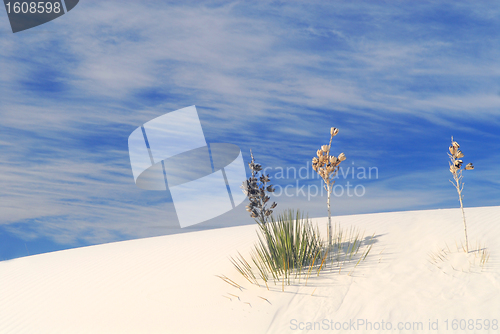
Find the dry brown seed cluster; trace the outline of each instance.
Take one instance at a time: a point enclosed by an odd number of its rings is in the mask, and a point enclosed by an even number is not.
[[[455,175],[461,168],[463,163],[464,162],[460,159],[465,156],[461,150],[459,150],[460,146],[457,142],[452,139],[452,143],[449,148],[450,153],[449,156],[451,161],[450,164],[450,172]],[[474,168],[473,163],[469,163],[465,166],[465,170],[473,170]]]
[[[322,145],[321,149],[317,150],[317,157],[312,158],[312,167],[323,179],[327,185],[334,183],[332,179],[336,174],[338,170],[339,166],[342,161],[346,160],[346,157],[344,153],[342,153],[337,157],[329,154],[331,147],[331,142],[332,138],[338,134],[339,130],[332,126],[331,131],[330,145]]]

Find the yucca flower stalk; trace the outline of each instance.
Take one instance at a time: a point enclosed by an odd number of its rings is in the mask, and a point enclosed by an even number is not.
[[[262,166],[256,163],[252,152],[250,149],[251,157],[251,161],[249,165],[251,172],[251,177],[244,181],[241,187],[246,196],[248,196],[250,203],[246,208],[252,218],[256,219],[258,223],[265,225],[277,204],[274,201],[268,208],[267,206],[270,199],[269,194],[275,191],[271,184],[267,184],[270,182],[269,175],[264,175],[262,172]]]
[[[328,249],[331,250],[332,240],[331,211],[330,199],[335,181],[334,179],[338,172],[340,163],[346,159],[345,153],[341,153],[338,157],[332,156],[330,154],[331,145],[333,137],[337,135],[339,130],[333,126],[330,131],[331,135],[330,141],[328,145],[323,145],[317,152],[317,157],[313,157],[312,162],[312,167],[320,176],[324,182],[324,187],[327,192],[328,225]]]
[[[467,253],[469,252],[467,231],[466,220],[463,205],[463,198],[462,193],[464,185],[462,171],[463,160],[462,162],[461,158],[464,157],[463,151],[459,150],[460,146],[457,142],[453,140],[453,135],[451,139],[451,143],[452,142],[449,148],[450,153],[448,153],[450,160],[449,164],[450,170],[453,176],[453,181],[449,180],[453,184],[457,191],[459,198],[460,205],[462,213],[464,225],[465,239],[465,248]],[[464,169],[467,170],[473,170],[474,168],[473,163],[468,163]]]

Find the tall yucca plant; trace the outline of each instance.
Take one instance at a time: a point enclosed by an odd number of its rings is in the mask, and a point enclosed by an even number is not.
[[[337,135],[339,130],[333,126],[330,131],[331,135],[329,145],[323,145],[317,152],[317,157],[313,157],[312,162],[312,168],[318,173],[325,183],[324,186],[327,193],[328,224],[328,243],[329,251],[331,250],[332,240],[331,210],[330,201],[331,195],[335,181],[334,179],[338,172],[340,167],[339,166],[342,161],[346,160],[346,156],[343,152],[337,157],[330,155],[331,144],[333,137]]]
[[[465,236],[466,250],[467,254],[469,252],[466,220],[463,205],[463,198],[462,194],[464,183],[463,184],[462,166],[463,162],[460,158],[464,157],[463,151],[459,150],[460,146],[457,142],[453,140],[453,137],[451,137],[451,144],[449,148],[450,153],[448,153],[450,160],[449,164],[450,170],[453,176],[453,181],[450,181],[456,189],[459,197],[459,200],[463,218]],[[473,170],[474,168],[473,163],[468,163],[464,169],[467,170]]]
[[[265,283],[271,278],[275,281],[282,280],[284,286],[286,280],[289,285],[292,272],[300,277],[301,270],[307,266],[312,267],[321,257],[323,245],[318,231],[313,229],[307,219],[297,211],[290,210],[278,215],[276,220],[272,215],[273,209],[277,206],[276,202],[270,203],[270,194],[274,192],[274,188],[270,183],[269,175],[265,175],[262,171],[262,166],[255,161],[251,150],[251,160],[249,164],[251,175],[242,185],[243,192],[248,196],[250,202],[246,209],[258,224],[260,229],[259,242],[253,250],[250,263],[241,255],[232,261],[236,268],[247,280],[258,285],[257,279],[252,269],[251,262],[258,269],[258,273]]]

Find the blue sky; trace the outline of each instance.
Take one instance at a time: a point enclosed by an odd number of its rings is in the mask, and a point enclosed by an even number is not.
[[[500,205],[499,169],[500,83],[500,6],[491,2],[328,2],[235,2],[83,1],[61,18],[13,35],[5,11],[0,17],[0,260],[74,247],[166,234],[253,223],[242,205],[224,215],[191,228],[180,229],[169,193],[142,190],[134,185],[126,141],[134,129],[148,121],[173,110],[196,105],[207,141],[238,144],[248,162],[250,148],[259,162],[270,169],[271,181],[294,196],[277,196],[278,209],[299,208],[313,217],[326,216],[326,197],[304,197],[297,186],[321,185],[309,172],[309,178],[279,177],[280,168],[302,168],[309,162],[320,145],[327,144],[330,126],[341,130],[333,142],[333,153],[344,152],[349,159],[343,163],[345,168],[378,168],[378,179],[338,178],[338,186],[357,185],[364,187],[364,196],[333,196],[333,215],[458,207],[458,196],[449,181],[447,150],[452,134],[461,145],[466,162],[474,162],[476,169],[465,174],[465,207]]]

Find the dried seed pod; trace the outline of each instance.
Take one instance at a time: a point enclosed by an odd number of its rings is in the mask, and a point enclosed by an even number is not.
[[[459,150],[454,154],[454,158],[457,159],[464,157],[464,155],[461,150]]]
[[[456,148],[457,149],[461,146],[455,141],[453,141],[452,144],[452,146]]]
[[[275,203],[274,201],[273,204],[269,207],[272,209],[274,209],[277,205],[276,201]]]
[[[261,165],[251,162],[250,164],[249,162],[249,165],[250,169],[256,172],[258,172],[262,169]]]
[[[461,160],[455,160],[454,162],[455,168],[456,166],[459,170],[460,169],[463,163],[463,161]]]
[[[466,170],[473,170],[474,168],[473,164],[472,163],[468,163],[465,167]]]
[[[313,157],[312,162],[314,163],[318,163],[318,158],[317,157]]]
[[[449,149],[450,153],[454,156],[456,153],[457,149],[452,145],[450,145]]]
[[[338,160],[341,162],[347,159],[346,158],[346,157],[344,153],[342,153],[338,156]]]
[[[322,150],[318,150],[317,152],[317,156],[319,157],[323,156],[323,154]]]
[[[334,156],[330,156],[330,159],[329,160],[331,164],[335,164],[337,162],[337,158]]]
[[[339,131],[337,128],[333,127],[331,129],[331,135],[332,137],[337,135]]]
[[[323,152],[328,152],[330,149],[331,148],[327,145],[323,145],[321,148]]]

